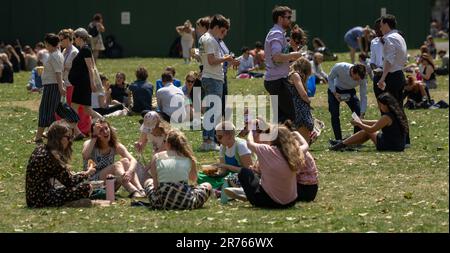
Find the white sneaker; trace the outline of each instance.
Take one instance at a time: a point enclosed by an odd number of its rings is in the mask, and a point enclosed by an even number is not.
[[[215,143],[216,142],[212,142],[208,144],[209,146],[209,150],[212,151],[220,151],[220,146]]]
[[[224,189],[224,192],[229,198],[236,199],[243,201],[248,201],[244,191],[243,188],[233,187],[229,187]]]
[[[201,151],[209,151],[210,145],[209,143],[203,142],[200,148]]]

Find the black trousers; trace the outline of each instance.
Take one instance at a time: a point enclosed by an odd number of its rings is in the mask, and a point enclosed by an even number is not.
[[[329,111],[331,115],[331,121],[334,134],[336,140],[342,140],[342,135],[340,123],[340,102],[336,98],[332,92],[328,88],[328,103]],[[351,96],[349,100],[345,102],[348,105],[352,112],[355,112],[360,117],[360,101],[356,95],[356,89],[345,90],[341,90],[336,87],[336,92],[339,94],[350,94]],[[355,126],[354,129],[354,133],[356,133],[362,129]]]
[[[117,105],[112,106],[105,108],[94,108],[93,110],[97,112],[103,116],[114,112],[119,110],[123,110],[124,108],[125,107],[121,104],[119,104]]]
[[[278,209],[283,208],[288,208],[294,206],[296,202],[296,200],[290,203],[283,205],[272,200],[269,195],[265,192],[263,188],[260,184],[260,180],[258,176],[256,176],[254,172],[250,169],[242,168],[238,176],[240,182],[242,187],[243,188],[247,198],[252,205],[257,207],[272,208]]]
[[[297,183],[297,195],[298,193],[297,201],[306,202],[310,202],[314,200],[317,194],[318,190],[318,185],[305,185]]]
[[[264,85],[269,94],[278,96],[278,102],[277,109],[272,103],[272,110],[278,109],[278,122],[283,123],[287,120],[295,121],[295,113],[292,96],[288,88],[290,84],[287,78],[283,78],[278,80],[270,81],[264,81]]]
[[[402,109],[403,109],[403,99],[404,101],[403,92],[406,81],[404,74],[402,70],[397,71],[392,73],[388,73],[385,80],[386,85],[385,92],[389,92],[391,95],[395,97],[399,104]],[[406,144],[410,144],[410,137],[409,132],[406,137]]]

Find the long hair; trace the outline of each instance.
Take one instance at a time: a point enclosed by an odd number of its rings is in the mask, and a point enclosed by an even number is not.
[[[288,128],[282,125],[277,125],[277,135],[276,140],[272,141],[272,145],[278,147],[284,157],[288,163],[290,169],[294,172],[298,171],[298,166],[304,166],[305,164],[304,154],[300,149],[297,142],[292,133]]]
[[[166,142],[170,145],[170,149],[175,151],[184,156],[188,158],[195,163],[197,162],[196,158],[195,157],[191,146],[188,141],[186,137],[181,131],[174,129],[167,134]]]
[[[390,112],[394,115],[399,122],[402,130],[406,135],[409,132],[408,121],[407,117],[403,110],[400,106],[398,102],[391,94],[387,92],[383,92],[377,98],[379,102],[388,107]]]
[[[108,146],[114,148],[116,148],[118,145],[119,141],[115,129],[111,127],[110,123],[104,119],[99,119],[97,120],[91,124],[91,133],[93,133],[94,128],[95,124],[99,123],[101,124],[106,123],[108,127],[110,130],[110,139],[108,142]],[[96,148],[100,148],[98,140],[95,145]]]
[[[431,55],[427,53],[424,53],[419,57],[423,60],[427,62],[428,62],[429,66],[430,64],[431,66],[433,69],[433,70],[435,69],[435,65],[433,59]]]
[[[67,122],[63,121],[56,121],[50,126],[47,135],[47,143],[46,148],[52,153],[55,158],[63,167],[67,167],[67,165],[71,159],[72,151],[73,153],[71,141],[65,150],[61,143],[61,139],[68,133],[72,133],[74,131]]]
[[[308,78],[312,73],[312,67],[310,63],[306,58],[302,57],[298,59],[293,63],[292,63],[290,67],[290,71],[289,75],[291,75],[295,73],[297,73],[300,75],[303,85],[307,90],[306,86],[307,84],[306,83]]]

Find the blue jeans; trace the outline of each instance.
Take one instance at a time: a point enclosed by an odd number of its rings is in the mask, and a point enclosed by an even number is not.
[[[205,97],[209,95],[215,95],[219,97],[222,101],[223,87],[224,82],[223,81],[210,78],[202,78],[202,86],[205,92]],[[210,130],[204,129],[203,130],[203,140],[205,141],[209,140],[214,141],[215,137],[215,132],[214,128]],[[214,127],[220,122],[220,118],[215,118],[214,116],[209,119],[211,124],[212,122],[214,126]],[[209,111],[211,107],[211,106],[207,105],[205,113]],[[221,102],[219,105],[215,105],[214,102],[212,107],[220,106],[221,108],[222,104]],[[219,110],[219,115],[221,114],[222,110]],[[206,118],[204,118],[204,120],[209,120]]]
[[[342,140],[342,135],[340,123],[340,103],[335,97],[332,92],[328,88],[328,101],[329,111],[331,115],[331,121],[334,134],[336,140]],[[355,112],[360,117],[360,102],[356,94],[356,89],[344,90],[340,90],[336,87],[336,92],[339,94],[351,94],[351,99],[350,97],[349,101],[344,102],[348,105],[352,112]],[[358,132],[361,129],[355,126],[354,129],[354,133]]]

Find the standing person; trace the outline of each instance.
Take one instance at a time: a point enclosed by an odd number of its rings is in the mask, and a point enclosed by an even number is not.
[[[383,48],[383,73],[377,85],[382,90],[391,93],[401,105],[403,98],[402,96],[403,88],[406,82],[404,74],[402,70],[407,61],[407,46],[404,38],[400,35],[396,29],[397,22],[395,16],[388,14],[381,17],[380,29],[383,34],[384,45]]]
[[[99,56],[100,51],[104,51],[106,49],[105,48],[102,37],[102,33],[105,32],[105,28],[103,24],[103,18],[101,14],[100,13],[96,13],[93,17],[93,21],[89,23],[88,28],[89,33],[92,37],[91,42],[91,46],[93,51],[94,59],[97,60]]]
[[[74,35],[72,29],[62,29],[58,35],[60,40],[60,44],[63,49],[64,62],[64,66],[63,79],[65,84],[66,90],[66,99],[68,104],[71,105],[72,98],[74,87],[70,83],[68,76],[71,68],[72,68],[72,63],[79,51],[73,44],[73,39]],[[80,118],[80,120],[75,128],[75,140],[80,140],[86,137],[82,134],[89,134],[91,121],[89,117],[84,111],[82,107],[79,107],[77,112]]]
[[[340,123],[340,102],[345,101],[349,108],[359,116],[363,118],[367,107],[367,91],[366,68],[365,66],[361,64],[337,63],[332,69],[329,75],[328,92],[328,105],[331,116],[332,127],[336,141],[330,141],[332,145],[336,144],[338,140],[342,140],[342,135]],[[360,93],[361,103],[356,94],[355,87],[360,86]],[[356,133],[359,129],[355,127],[354,132]]]
[[[151,208],[158,209],[192,209],[201,208],[206,202],[211,194],[212,188],[209,183],[203,183],[196,186],[193,186],[197,180],[196,159],[189,143],[187,139],[183,133],[177,130],[171,130],[167,135],[165,145],[167,151],[163,151],[154,155],[150,165],[150,173],[154,180],[147,180],[145,189],[149,199]]]
[[[61,120],[53,123],[49,128],[47,136],[48,139],[47,144],[36,147],[31,156],[28,163],[26,173],[26,183],[25,187],[26,195],[26,202],[28,207],[51,207],[62,206],[67,203],[73,201],[88,198],[92,190],[91,185],[82,183],[96,172],[93,163],[89,164],[87,170],[83,172],[75,174],[71,174],[69,163],[72,156],[72,148],[73,132],[69,125]],[[64,186],[55,188],[55,180],[59,181]]]
[[[97,92],[94,78],[94,63],[92,56],[92,52],[88,44],[90,36],[84,28],[79,28],[74,32],[75,38],[75,44],[81,49],[72,62],[72,67],[69,72],[68,78],[70,82],[74,87],[72,98],[72,106],[76,111],[82,105],[83,110],[93,118],[102,118],[102,116],[93,110],[91,106],[91,102],[92,92]]]
[[[291,94],[291,98],[293,102],[295,113],[295,118],[293,122],[294,126],[307,141],[310,142],[311,138],[310,139],[311,134],[314,129],[314,120],[311,113],[311,101],[307,94],[307,90],[306,83],[308,78],[312,72],[312,68],[310,62],[306,58],[302,57],[292,63],[290,72],[288,78],[290,85],[288,88]]]
[[[380,79],[382,75],[383,61],[383,42],[382,40],[383,34],[380,29],[381,25],[381,18],[380,18],[375,21],[374,27],[376,36],[371,42],[370,51],[371,51],[370,58],[370,66],[373,72],[373,90],[375,94],[375,97],[379,97],[377,96],[382,93],[382,90],[378,88],[377,84]]]
[[[230,21],[223,16],[218,14],[212,17],[208,31],[199,39],[199,48],[203,65],[202,84],[205,92],[205,96],[212,95],[222,98],[224,81],[223,63],[233,61],[233,57],[229,55],[221,56],[221,51],[218,39],[222,39],[226,36],[230,26]],[[204,151],[214,150],[218,152],[219,148],[218,145],[214,142],[215,134],[214,128],[220,120],[220,117],[214,117],[212,114],[203,124],[203,143],[200,148]],[[207,111],[214,109],[215,115],[220,115],[221,110],[220,109],[222,102],[220,105],[208,106]]]
[[[289,91],[288,86],[290,85],[288,78],[290,62],[296,60],[301,57],[301,52],[295,52],[289,53],[289,43],[284,35],[286,31],[291,25],[292,10],[286,6],[276,6],[272,12],[272,17],[274,25],[272,29],[269,31],[265,40],[265,45],[264,49],[265,53],[265,59],[266,69],[264,85],[269,94],[272,95],[278,96],[278,107],[272,109],[274,110],[278,110],[278,121],[283,122],[288,119],[295,120],[295,113],[290,91]]]
[[[44,88],[39,109],[39,114],[38,127],[35,139],[35,143],[41,143],[44,130],[52,124],[56,119],[55,114],[61,102],[61,96],[66,96],[66,91],[63,79],[64,63],[64,58],[58,47],[60,42],[58,36],[54,34],[46,34],[45,39],[45,44],[47,49],[50,54],[48,59],[44,65],[44,70],[42,76],[42,83]],[[59,115],[65,118],[70,122],[75,123],[79,120],[78,116],[74,112],[74,115]]]
[[[380,30],[382,30],[384,43],[383,50],[383,73],[377,85],[382,90],[388,92],[396,98],[401,108],[403,108],[403,92],[406,81],[403,71],[403,68],[407,62],[408,55],[406,42],[396,29],[397,22],[395,16],[388,14],[381,17]],[[407,132],[406,139],[406,147],[410,147],[410,143],[409,132]]]
[[[351,29],[345,34],[344,39],[350,50],[350,56],[352,64],[356,63],[355,62],[355,54],[358,49],[362,52],[368,53],[370,41],[371,34],[371,30],[369,26],[364,27],[358,26]]]
[[[195,33],[194,35],[195,30],[192,28],[192,24],[190,20],[186,20],[183,26],[178,26],[177,25],[176,30],[181,37],[181,42],[183,58],[186,65],[190,63],[191,55],[191,48],[193,47],[194,43],[194,39]]]

